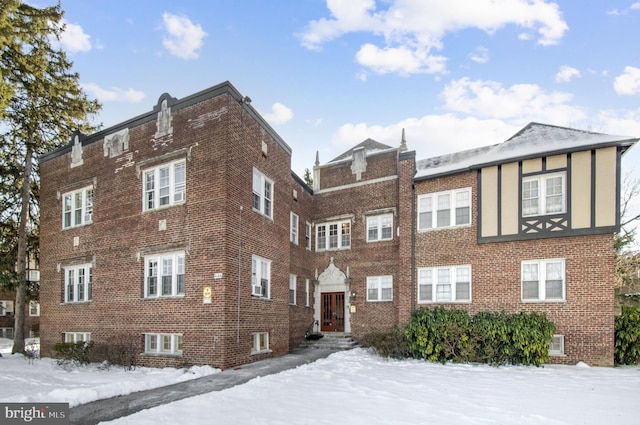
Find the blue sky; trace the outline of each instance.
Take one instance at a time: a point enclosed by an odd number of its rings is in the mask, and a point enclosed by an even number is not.
[[[521,0],[287,0],[133,1],[61,0],[67,26],[60,46],[67,51],[87,93],[104,104],[98,120],[108,127],[150,110],[164,91],[179,99],[228,79],[253,105],[293,149],[292,169],[300,175],[313,166],[316,150],[323,164],[367,138],[397,147],[404,127],[409,149],[415,150],[419,159],[501,142],[532,121],[635,137],[640,137],[640,0],[581,1]],[[640,147],[634,148],[625,159],[625,168],[632,169],[640,157]],[[34,0],[40,6],[56,4],[48,0]]]

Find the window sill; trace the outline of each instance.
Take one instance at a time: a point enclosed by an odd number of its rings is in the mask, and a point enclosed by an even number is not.
[[[271,302],[273,300],[270,298],[268,298],[255,295],[252,295],[251,298],[255,300],[258,300]]]
[[[393,241],[393,238],[389,238],[388,239],[384,239],[370,240],[365,241],[368,243],[385,242]]]
[[[349,247],[331,248],[320,249],[316,249],[316,252],[335,251],[345,250],[349,250],[351,249],[350,245]]]
[[[252,208],[252,211],[269,220],[273,222],[274,220],[272,216],[269,216],[254,208]]]
[[[473,300],[463,300],[459,301],[418,301],[418,304],[425,304],[432,305],[443,304],[447,305],[452,304],[471,304]]]
[[[145,209],[141,212],[146,213],[155,212],[165,210],[174,207],[180,206],[186,204],[186,201],[181,201],[173,204],[167,205],[166,205],[150,209]]]
[[[94,222],[90,221],[82,224],[64,227],[62,227],[62,231],[77,229],[91,225]]]
[[[182,294],[181,295],[177,295],[157,296],[150,296],[142,297],[142,300],[153,300],[172,299],[184,299],[186,295]]]
[[[550,357],[555,357],[562,358],[567,357],[567,355],[563,353],[551,353],[550,351],[549,356]]]
[[[257,351],[251,351],[250,355],[258,355],[263,354],[272,353],[272,350],[268,349],[267,350]]]
[[[60,303],[63,305],[76,305],[87,304],[91,303],[91,300],[86,300],[88,301],[76,301],[66,302]]]
[[[367,303],[385,303],[383,302],[391,303],[394,301],[392,300],[366,300]]]
[[[521,302],[523,303],[530,304],[528,303],[537,304],[545,303],[556,304],[560,304],[568,302],[564,299],[560,300],[561,299],[555,300],[542,300],[526,299],[528,300],[522,299]]]
[[[140,356],[147,357],[166,357],[177,358],[181,358],[183,357],[182,353],[176,354],[178,353],[159,353],[145,352],[140,354],[142,355]]]
[[[471,227],[473,223],[468,223],[470,224],[466,224],[451,226],[438,227],[434,228],[418,229],[418,233],[426,233],[435,231],[448,230],[458,229]]]

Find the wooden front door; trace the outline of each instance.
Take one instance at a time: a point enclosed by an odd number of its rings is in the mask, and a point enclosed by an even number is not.
[[[345,313],[344,292],[334,292],[332,293],[322,293],[321,298],[321,331],[330,332],[344,332],[344,321]]]

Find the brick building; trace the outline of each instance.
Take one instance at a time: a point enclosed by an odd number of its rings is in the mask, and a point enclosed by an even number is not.
[[[613,365],[613,234],[619,226],[620,157],[636,140],[532,123],[503,144],[419,161],[403,139],[397,148],[367,140],[325,165],[316,159],[311,188],[291,171],[291,149],[232,85],[226,82],[179,100],[164,93],[152,111],[92,135],[76,134],[68,145],[41,157],[41,345],[46,355],[56,342],[86,340],[105,343],[127,340],[137,348],[137,362],[152,366],[206,364],[224,368],[282,354],[298,346],[315,322],[322,332],[343,332],[356,337],[406,323],[413,308],[443,305],[470,310],[543,311],[555,322],[558,334],[550,348],[553,362]]]

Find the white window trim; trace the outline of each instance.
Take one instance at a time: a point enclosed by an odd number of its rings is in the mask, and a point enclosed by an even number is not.
[[[145,349],[144,354],[149,355],[178,356],[182,356],[183,350],[179,348],[182,342],[183,334],[177,333],[145,333]],[[170,337],[170,348],[167,350],[163,348],[163,337]],[[155,349],[152,345],[153,341],[155,344]]]
[[[524,205],[522,205],[522,217],[532,217],[549,215],[562,214],[566,213],[567,198],[566,181],[566,172],[552,172],[554,173],[549,173],[534,175],[536,176],[523,177],[522,182],[522,197],[521,204],[524,204],[524,186],[526,182],[537,181],[538,183],[538,211],[535,213],[525,214]],[[548,180],[557,177],[562,177],[562,210],[555,212],[546,212],[547,208],[546,201],[547,197],[546,190]]]
[[[289,304],[292,305],[296,305],[297,303],[297,289],[296,291],[297,283],[297,276],[293,274],[290,274],[289,281]]]
[[[466,227],[471,226],[473,214],[472,189],[471,187],[468,187],[459,189],[425,194],[418,196],[418,231],[431,231],[435,230],[459,227]],[[468,193],[469,223],[456,224],[457,193]],[[438,197],[444,195],[449,195],[450,199],[449,216],[450,220],[449,225],[438,227],[437,214],[438,211],[437,206]],[[421,211],[421,201],[428,198],[431,198],[431,222],[429,227],[426,227],[426,223],[423,223],[421,213],[429,211]]]
[[[390,214],[384,214],[372,216],[367,217],[366,222],[366,232],[367,242],[372,242],[392,240],[393,238],[393,229],[394,225],[393,220],[393,214],[389,213]],[[383,221],[390,220],[390,235],[387,237],[383,237]],[[375,238],[370,238],[370,231],[372,228],[376,228],[376,234]]]
[[[83,342],[87,343],[91,341],[91,333],[89,332],[64,332],[64,342],[68,343],[72,343]]]
[[[389,275],[385,275],[383,276],[368,276],[366,280],[366,302],[389,302],[393,301],[393,276]],[[383,298],[383,289],[391,289],[391,298]],[[378,287],[374,289],[376,289],[377,294],[375,299],[370,296],[370,291],[374,285]]]
[[[541,303],[566,302],[566,264],[564,258],[557,258],[555,259],[533,260],[526,260],[521,262],[521,300],[525,303]],[[562,263],[562,298],[551,298],[547,299],[546,294],[546,266],[550,263]],[[527,264],[536,264],[538,267],[538,298],[524,298],[524,266]]]
[[[40,306],[39,302],[31,300],[29,303],[29,316],[33,317],[37,317],[40,316]],[[32,313],[34,308],[35,306],[35,313]]]
[[[470,264],[460,265],[441,267],[428,267],[418,268],[418,304],[467,304],[472,302],[472,290],[473,286],[472,281],[472,268]],[[449,283],[451,286],[451,294],[452,298],[449,300],[437,300],[438,274],[438,270],[449,270]],[[469,278],[469,299],[456,299],[456,287],[457,281],[456,277],[458,269],[467,269]],[[431,293],[431,299],[427,300],[421,299],[421,278],[423,273],[431,273],[431,284],[432,288]]]
[[[299,222],[299,216],[293,212],[291,212],[290,215],[290,242],[295,243],[293,244],[298,245]]]
[[[142,207],[143,211],[153,211],[170,207],[186,203],[186,159],[164,163],[154,167],[148,168],[142,171]],[[160,169],[169,168],[169,203],[165,205],[160,205]],[[184,172],[184,183],[178,186],[175,180],[177,165],[182,165]],[[153,188],[148,191],[147,184],[147,175],[153,172]],[[153,197],[153,206],[149,207],[148,193],[152,193]]]
[[[305,245],[306,249],[310,251],[311,249],[311,241],[312,227],[311,223],[307,222],[306,221],[305,232]]]
[[[257,169],[253,167],[252,180],[252,210],[268,218],[273,219],[274,209],[274,200],[275,188],[274,182]],[[267,198],[265,192],[265,186],[268,182],[270,186],[270,198]],[[266,213],[265,210],[267,205],[266,200],[270,201],[269,209]],[[254,204],[254,197],[257,197],[258,201],[258,208]],[[256,185],[256,179],[258,179],[258,183],[259,191],[255,191]]]
[[[272,261],[256,255],[252,255],[252,265],[251,296],[259,298],[270,299],[271,289],[270,291],[271,277],[271,262]],[[266,282],[262,282],[266,274]]]
[[[91,224],[93,216],[93,186],[87,186],[80,189],[64,193],[61,197],[62,201],[62,229],[66,229]],[[81,200],[80,217],[79,222],[76,222],[76,216],[75,199],[77,194],[81,194]],[[70,199],[71,204],[69,206],[71,210],[65,211],[67,199]],[[69,219],[69,223],[67,226],[65,220],[65,215],[67,212],[70,214]]]
[[[91,263],[85,264],[64,267],[64,303],[70,304],[73,303],[77,303],[90,302],[92,298],[93,274],[93,267]],[[78,289],[79,285],[79,278],[81,269],[83,271],[84,281],[82,285],[83,293],[82,299],[79,298],[79,293]],[[73,272],[73,278],[74,280],[70,289],[69,272]]]
[[[326,251],[347,249],[351,249],[352,225],[350,220],[342,220],[338,221],[324,222],[316,225],[316,251]],[[337,225],[337,247],[329,247],[330,241],[330,226]],[[349,240],[348,245],[343,243],[343,236],[348,233],[343,233],[343,225],[348,223],[349,233]],[[319,237],[320,229],[324,227],[325,235],[323,238]],[[325,247],[321,249],[319,245],[321,240],[325,240]]]
[[[183,287],[181,291],[178,286],[178,276],[183,275],[183,286],[186,286],[186,258],[184,250],[176,252],[172,252],[149,255],[144,257],[145,270],[144,273],[144,298],[157,298],[180,297],[184,297],[186,289]],[[165,260],[171,260],[171,292],[168,294],[163,294],[163,283],[162,278],[170,275],[165,273],[164,264]],[[151,276],[156,278],[155,287],[155,295],[150,292],[150,280]],[[154,263],[156,268],[155,272],[155,276],[150,275],[151,268],[150,264]],[[180,262],[182,266],[180,270]],[[182,271],[181,275],[179,271]]]
[[[0,303],[0,316],[9,316],[14,313],[14,301],[12,300],[1,300]]]
[[[310,279],[306,278],[308,279],[305,279],[305,307],[309,307],[310,305]]]
[[[269,347],[269,332],[257,332],[252,334],[252,341],[251,354],[256,354],[269,353],[272,351]],[[266,340],[266,344],[263,348],[260,344],[260,340],[261,336],[264,336]]]
[[[553,340],[552,341],[549,345],[549,355],[551,356],[558,357],[562,357],[566,356],[565,353],[565,346],[564,335],[559,335],[557,334],[553,336]],[[553,350],[553,346],[556,344],[560,345],[559,346],[559,350]]]

